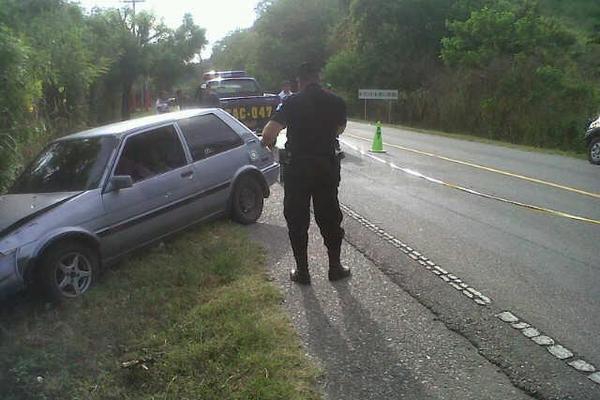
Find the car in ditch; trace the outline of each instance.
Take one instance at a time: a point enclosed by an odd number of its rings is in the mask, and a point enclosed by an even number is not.
[[[278,179],[279,167],[272,154],[249,129],[220,109],[197,109],[158,115],[104,126],[64,137],[50,143],[19,176],[7,194],[0,196],[0,295],[7,295],[25,287],[34,287],[55,300],[77,297],[88,291],[102,267],[111,264],[133,250],[149,244],[194,224],[227,214],[242,224],[251,224],[261,216],[264,199],[270,195],[270,186]]]

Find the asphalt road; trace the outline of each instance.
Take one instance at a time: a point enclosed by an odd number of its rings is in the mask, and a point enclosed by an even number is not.
[[[323,392],[329,400],[368,399],[453,400],[534,400],[526,391],[512,384],[511,380],[492,362],[487,359],[463,336],[450,330],[429,310],[403,290],[372,261],[354,247],[346,243],[343,247],[342,262],[353,269],[352,278],[333,283],[327,280],[327,255],[317,228],[313,222],[310,232],[309,259],[312,283],[309,287],[290,283],[288,272],[294,263],[287,237],[287,229],[282,215],[283,189],[276,184],[259,223],[248,226],[252,238],[261,242],[267,250],[269,274],[282,290],[284,297],[284,304],[310,356],[323,371],[320,381]],[[344,225],[350,234],[364,235],[365,229],[347,220]],[[593,399],[583,392],[573,399]],[[389,246],[384,251],[394,257],[395,249]],[[406,258],[400,265],[406,267],[410,260]]]
[[[600,221],[600,169],[582,160],[454,139],[387,127],[383,127],[383,139],[387,153],[370,157],[367,151],[375,130],[374,126],[352,122],[342,137],[342,146],[348,155],[343,164],[340,200],[350,208],[467,282],[492,299],[494,306],[501,310],[509,310],[574,352],[578,356],[600,368],[600,224],[594,222]],[[428,177],[498,198],[487,198],[416,176],[414,171]],[[553,212],[541,212],[513,202],[545,208]],[[589,221],[576,220],[582,216]],[[350,240],[361,241],[359,237]]]

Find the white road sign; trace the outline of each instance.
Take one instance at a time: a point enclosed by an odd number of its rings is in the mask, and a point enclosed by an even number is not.
[[[370,99],[383,100],[398,100],[398,90],[371,89],[359,89],[358,93],[359,99],[363,99],[366,100]]]

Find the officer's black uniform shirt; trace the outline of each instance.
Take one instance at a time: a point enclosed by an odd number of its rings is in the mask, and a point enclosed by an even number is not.
[[[291,154],[292,159],[319,157],[330,157],[335,155],[335,146],[337,127],[345,125],[347,120],[345,103],[340,97],[325,91],[317,84],[311,84],[302,91],[287,98],[278,108],[271,119],[287,127],[287,139],[286,148]]]

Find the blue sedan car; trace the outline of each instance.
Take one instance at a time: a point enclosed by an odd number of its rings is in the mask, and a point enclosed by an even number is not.
[[[80,296],[88,290],[98,275],[100,269],[131,251],[199,222],[226,214],[242,224],[251,224],[261,216],[264,201],[279,173],[279,166],[268,149],[264,148],[254,134],[230,115],[219,109],[198,109],[154,116],[114,124],[71,135],[50,143],[24,171],[6,195],[0,196],[0,295],[7,295],[31,284],[55,300]]]

